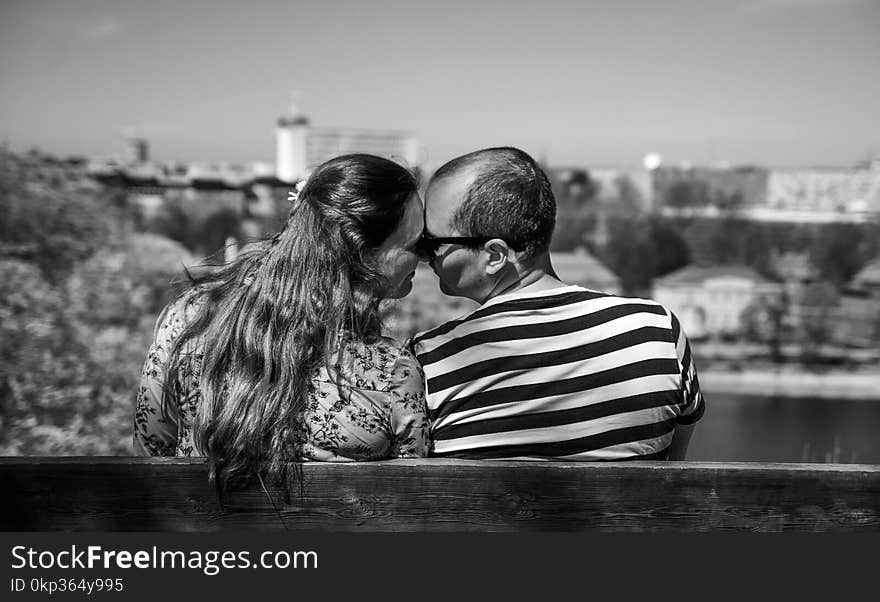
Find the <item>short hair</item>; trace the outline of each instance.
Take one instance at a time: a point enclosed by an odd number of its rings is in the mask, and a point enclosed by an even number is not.
[[[451,225],[461,234],[469,236],[489,236],[501,238],[528,260],[548,250],[555,225],[556,203],[548,177],[535,160],[524,151],[511,147],[495,147],[475,151],[451,160],[439,168],[432,177],[432,182],[469,170],[476,171],[476,177],[466,193],[466,198],[453,215]]]

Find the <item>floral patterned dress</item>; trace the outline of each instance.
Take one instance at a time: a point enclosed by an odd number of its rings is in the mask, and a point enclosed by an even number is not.
[[[322,366],[315,371],[301,420],[304,436],[303,459],[318,461],[355,461],[427,456],[430,448],[429,422],[425,398],[424,375],[420,366],[410,352],[392,339],[384,338],[372,343],[350,340],[345,341],[345,352],[334,357],[344,358],[330,367]],[[183,456],[200,455],[194,448],[192,432],[193,417],[201,399],[199,384],[201,357],[196,343],[185,350],[175,388],[179,393],[164,415],[162,409],[162,389],[165,371],[172,344],[182,331],[198,299],[191,294],[168,306],[158,320],[153,341],[143,368],[135,409],[133,447],[136,456]]]

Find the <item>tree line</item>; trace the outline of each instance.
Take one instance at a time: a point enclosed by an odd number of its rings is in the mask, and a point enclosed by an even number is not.
[[[880,255],[880,222],[856,223],[788,223],[751,221],[732,212],[716,217],[667,217],[641,210],[639,194],[625,176],[618,178],[610,190],[603,191],[599,183],[591,180],[585,171],[580,176],[563,181],[558,178],[550,178],[557,198],[557,228],[552,247],[553,251],[571,251],[580,246],[585,247],[617,274],[627,293],[643,293],[650,290],[652,281],[687,265],[713,266],[736,265],[750,267],[769,280],[785,280],[788,276],[777,258],[788,254],[802,254],[814,271],[813,278],[843,289],[861,268]],[[698,195],[703,188],[696,186],[687,194]]]

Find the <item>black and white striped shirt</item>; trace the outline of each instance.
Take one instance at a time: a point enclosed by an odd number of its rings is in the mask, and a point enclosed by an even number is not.
[[[414,337],[411,347],[425,371],[435,456],[479,458],[532,458],[586,460],[666,459],[676,423],[689,425],[702,417],[704,406],[688,342],[674,314],[652,300],[619,297],[565,284],[559,288],[532,293],[515,292],[494,297],[472,313]]]

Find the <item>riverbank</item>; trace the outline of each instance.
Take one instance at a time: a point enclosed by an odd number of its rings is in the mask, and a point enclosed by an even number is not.
[[[710,368],[699,370],[699,378],[702,391],[708,395],[714,392],[769,396],[792,397],[816,397],[832,399],[851,399],[880,401],[880,370],[861,370],[857,371],[833,370],[822,372],[810,372],[784,367],[776,369],[745,369],[738,371],[714,370]]]

